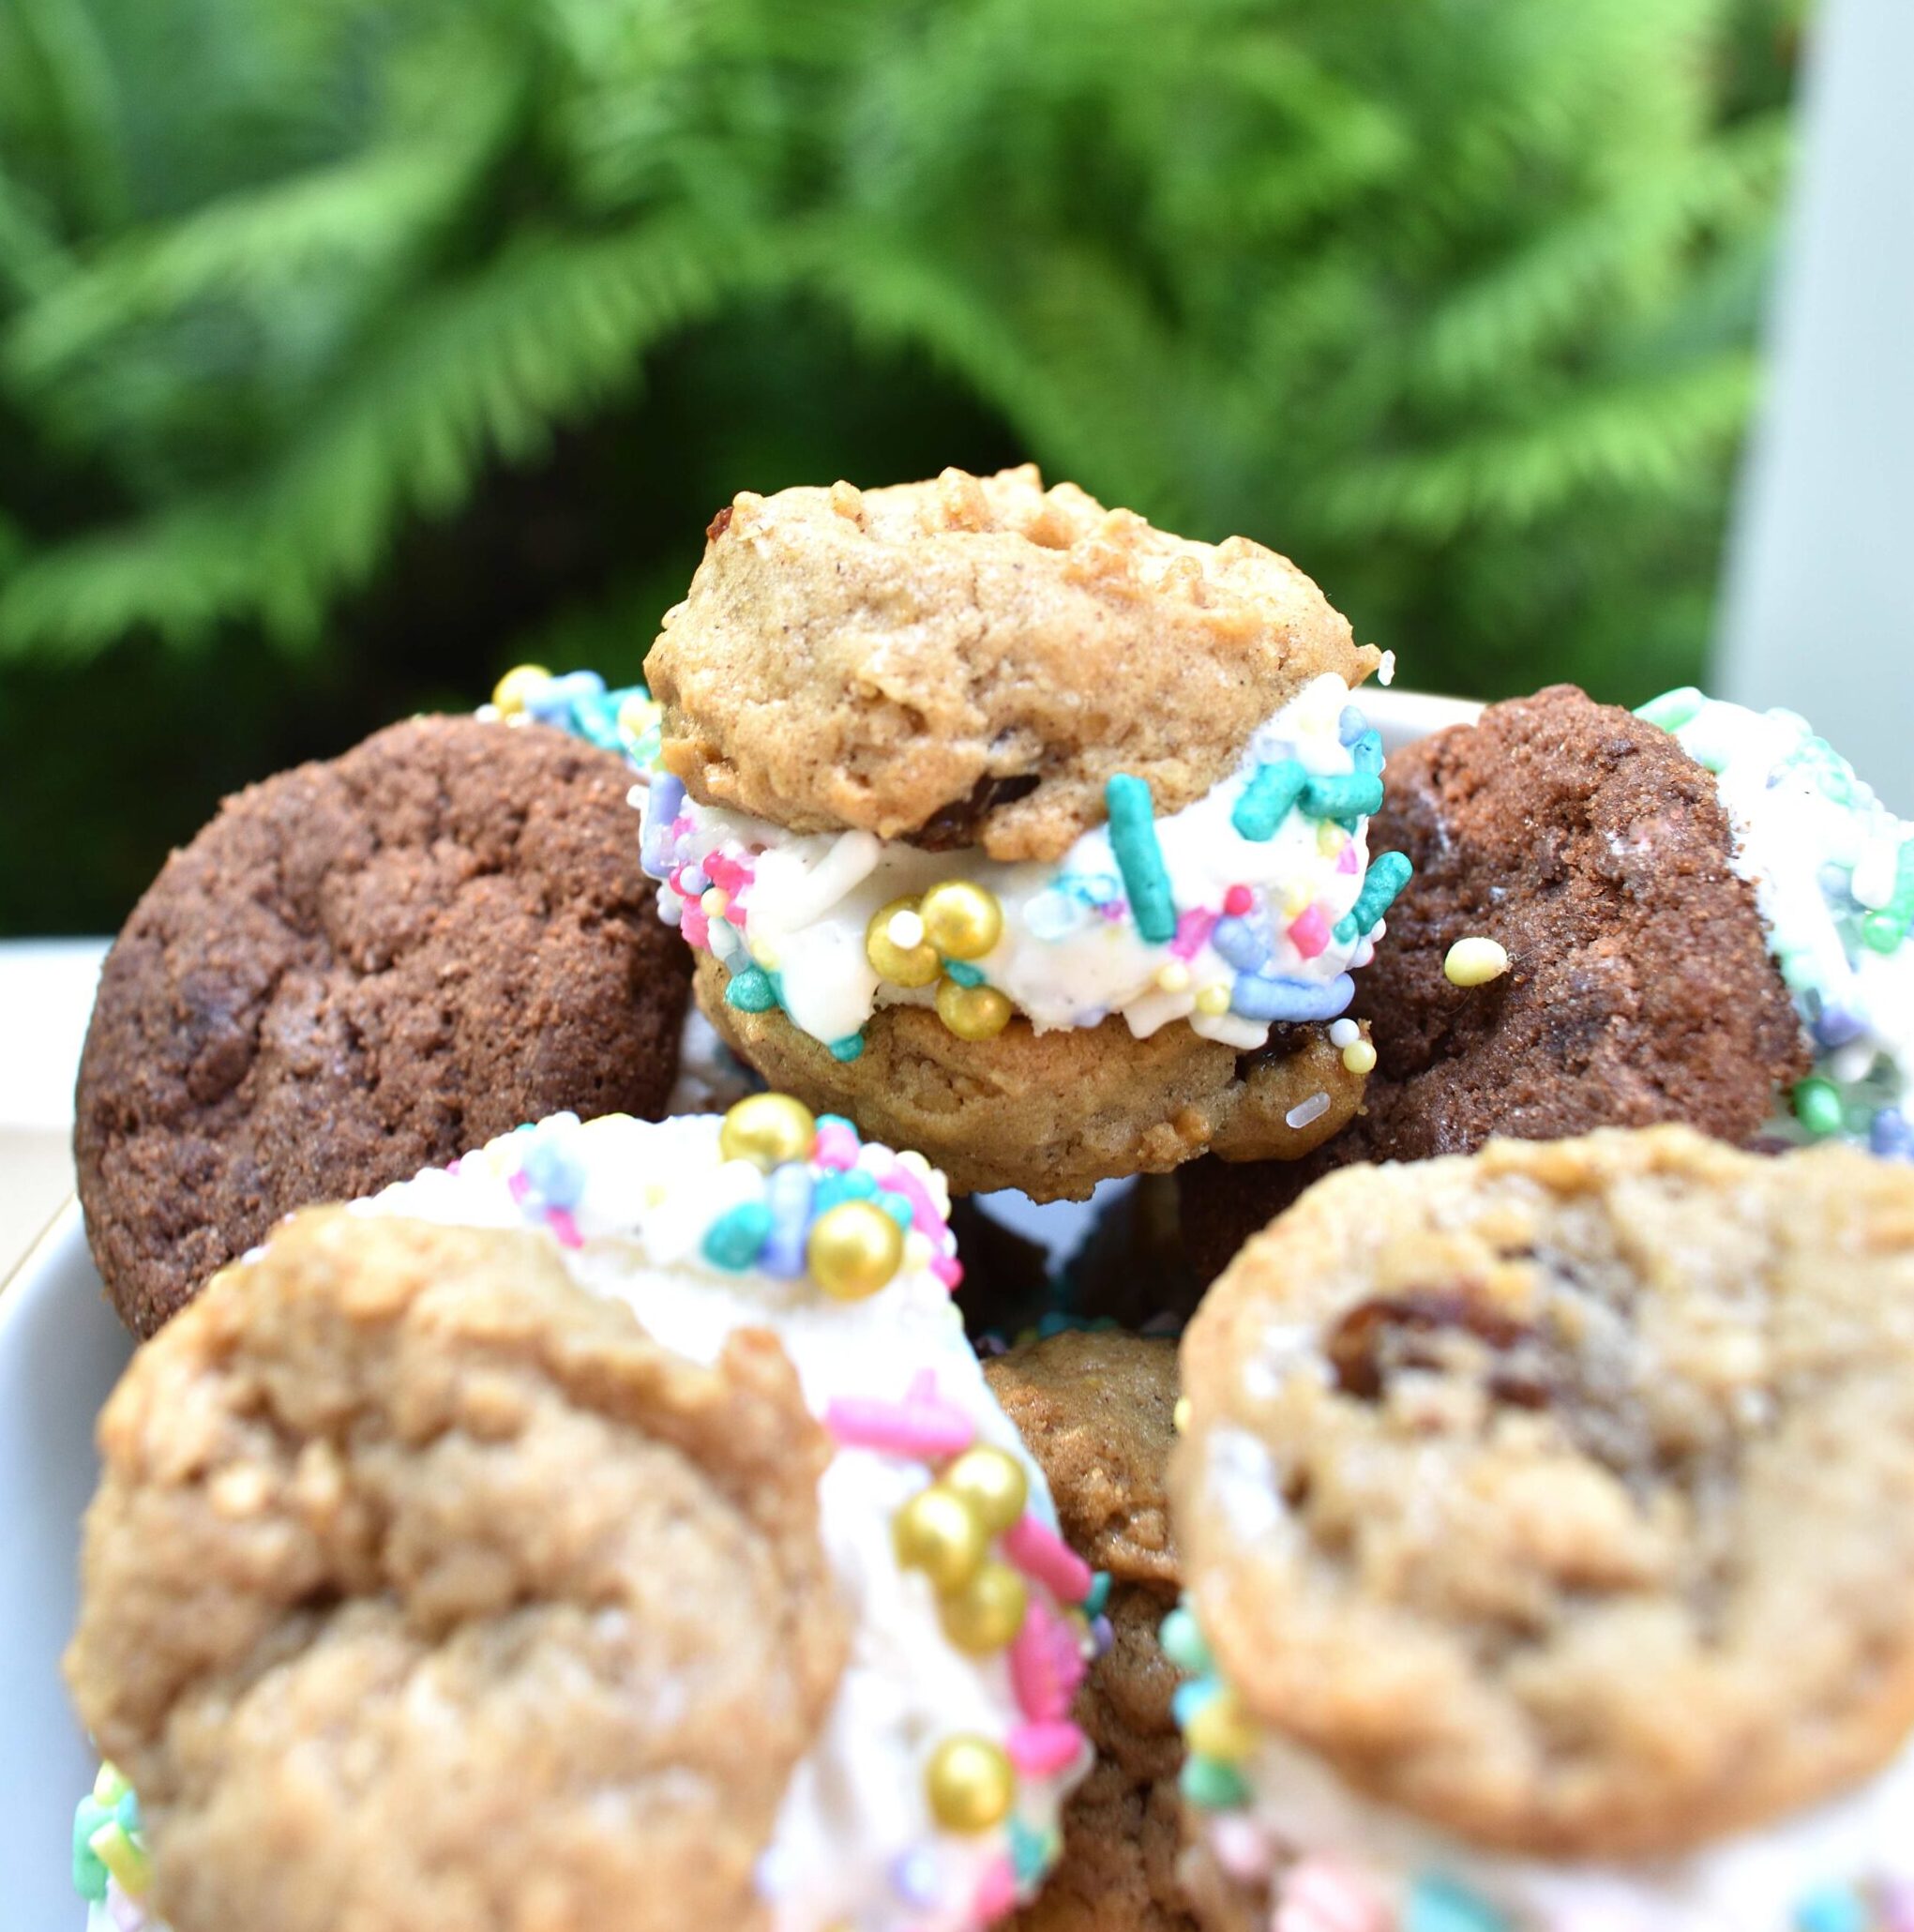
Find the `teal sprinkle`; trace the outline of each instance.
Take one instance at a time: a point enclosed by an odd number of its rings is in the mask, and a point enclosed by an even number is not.
[[[1831,1885],[1809,1894],[1796,1904],[1792,1921],[1798,1932],[1868,1932],[1873,1921],[1868,1903],[1861,1894],[1846,1886]]]
[[[761,967],[751,965],[733,974],[727,985],[725,997],[728,1004],[746,1013],[761,1013],[773,1009],[779,1003],[771,977]]]
[[[1247,1785],[1236,1768],[1219,1759],[1192,1755],[1186,1760],[1179,1776],[1179,1789],[1185,1800],[1200,1809],[1211,1810],[1235,1808],[1247,1804],[1250,1794]]]
[[[828,1043],[828,1049],[834,1059],[841,1063],[854,1062],[863,1055],[866,1044],[863,1033],[858,1031]]]
[[[1188,1671],[1209,1671],[1213,1660],[1194,1614],[1185,1607],[1179,1606],[1166,1616],[1160,1628],[1159,1638],[1164,1654],[1178,1668]]]
[[[137,1796],[129,1786],[123,1793],[114,1808],[114,1816],[121,1828],[129,1838],[139,1834],[143,1829],[143,1819]]]
[[[1354,769],[1359,774],[1379,777],[1383,770],[1385,761],[1380,732],[1371,729],[1364,732],[1350,747]]]
[[[857,1131],[854,1123],[846,1117],[829,1113],[817,1115],[817,1124],[820,1129],[827,1127],[839,1127],[849,1130],[855,1138]]]
[[[1441,1876],[1427,1875],[1418,1878],[1411,1886],[1401,1920],[1402,1932],[1509,1932],[1509,1923],[1501,1912],[1463,1885]]]
[[[1670,733],[1676,732],[1694,719],[1707,701],[1701,689],[1691,686],[1671,690],[1638,707],[1635,715],[1647,722]]]
[[[1150,943],[1166,944],[1176,935],[1177,918],[1171,889],[1155,832],[1152,797],[1148,782],[1125,773],[1111,776],[1105,790],[1109,838],[1140,936]]]
[[[909,1233],[912,1223],[913,1214],[912,1203],[900,1194],[881,1188],[872,1198],[874,1204],[890,1216],[905,1233]]]
[[[982,970],[970,962],[955,960],[946,960],[942,962],[943,973],[959,987],[973,988],[985,983],[985,975]]]
[[[1380,809],[1384,792],[1379,776],[1357,772],[1347,775],[1312,777],[1308,780],[1302,798],[1305,812],[1320,820],[1365,816]]]
[[[1172,1695],[1171,1714],[1178,1728],[1185,1728],[1200,1710],[1223,1695],[1225,1686],[1221,1679],[1213,1676],[1200,1676],[1181,1683]]]
[[[1014,1870],[1020,1886],[1032,1886],[1046,1874],[1053,1861],[1053,1849],[1047,1835],[1033,1829],[1018,1818],[1013,1817],[1007,1827],[1008,1847]]]
[[[1270,838],[1301,797],[1308,781],[1308,773],[1296,760],[1289,759],[1259,764],[1232,810],[1231,823],[1235,831],[1247,841],[1263,842]]]
[[[76,1808],[73,1827],[71,1869],[74,1890],[90,1904],[105,1901],[109,1876],[108,1868],[91,1848],[90,1840],[102,1827],[114,1821],[113,1812],[97,1803],[90,1795],[82,1799]]]
[[[1093,1572],[1092,1582],[1081,1606],[1085,1614],[1093,1618],[1102,1614],[1108,1602],[1111,1591],[1111,1577],[1108,1572]]]
[[[812,1198],[813,1215],[821,1215],[831,1208],[849,1200],[872,1199],[878,1192],[877,1183],[868,1171],[860,1168],[825,1174],[817,1182]]]
[[[772,1230],[773,1217],[769,1207],[761,1201],[747,1201],[729,1210],[708,1228],[701,1244],[701,1253],[712,1265],[731,1272],[742,1272],[754,1264]]]
[[[1351,912],[1334,927],[1334,938],[1342,944],[1369,932],[1384,914],[1412,875],[1412,864],[1404,853],[1390,852],[1376,855],[1370,863],[1364,883]]]

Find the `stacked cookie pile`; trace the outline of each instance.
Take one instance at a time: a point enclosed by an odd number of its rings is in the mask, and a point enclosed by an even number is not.
[[[988,1924],[1224,1932],[1910,1932],[1914,1920],[1914,1180],[1901,1071],[1914,1049],[1914,841],[1807,726],[1676,693],[1633,716],[1559,687],[1389,756],[1358,687],[1390,667],[1289,561],[1251,542],[1193,543],[1024,471],[735,498],[634,688],[521,667],[475,717],[419,719],[240,795],[155,882],[109,959],[82,1075],[77,1144],[89,1236],[111,1295],[145,1344],[106,1411],[69,1682],[110,1767],[76,1819],[75,1873],[97,1929],[696,1927],[944,1932]],[[1057,1281],[962,1197],[1010,1187],[1041,1203],[1143,1175]]]

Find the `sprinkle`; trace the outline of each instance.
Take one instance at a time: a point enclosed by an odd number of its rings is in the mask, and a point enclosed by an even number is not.
[[[1233,1692],[1222,1689],[1218,1695],[1207,1699],[1183,1722],[1189,1749],[1203,1757],[1238,1764],[1251,1756],[1259,1741]]]
[[[1188,1671],[1207,1671],[1213,1667],[1213,1658],[1194,1615],[1185,1606],[1180,1606],[1166,1615],[1160,1627],[1159,1639],[1164,1654],[1176,1668]]]
[[[1220,1760],[1206,1758],[1193,1754],[1186,1758],[1179,1776],[1179,1789],[1189,1803],[1200,1809],[1228,1809],[1247,1804],[1251,1794],[1247,1784],[1233,1766]]]
[[[1064,1721],[1086,1669],[1068,1621],[1050,1612],[1040,1600],[1032,1600],[1023,1626],[1007,1652],[1012,1684],[1022,1716],[1033,1723]]]
[[[1187,1431],[1191,1413],[1191,1403],[1188,1396],[1181,1396],[1177,1399],[1172,1411],[1172,1425],[1175,1431],[1181,1433]]]
[[[1284,1872],[1280,1904],[1273,1923],[1273,1932],[1391,1932],[1394,1916],[1357,1876],[1340,1865],[1319,1858],[1304,1858]]]
[[[953,1291],[960,1285],[963,1278],[963,1268],[955,1255],[940,1254],[933,1257],[929,1264],[929,1270],[942,1285]]]
[[[137,1896],[146,1891],[150,1883],[150,1865],[146,1852],[116,1818],[98,1827],[89,1841],[89,1848],[123,1891],[130,1896]]]
[[[1289,924],[1288,930],[1289,937],[1302,958],[1307,959],[1317,958],[1327,948],[1331,936],[1331,925],[1326,913],[1319,903],[1313,903]]]
[[[1379,777],[1384,767],[1384,755],[1380,733],[1373,730],[1364,730],[1350,747],[1355,770],[1364,775]]]
[[[1187,966],[1179,961],[1174,961],[1161,968],[1155,975],[1155,986],[1162,991],[1173,994],[1186,990],[1190,984],[1190,974]]]
[[[1506,974],[1510,968],[1510,956],[1500,943],[1482,936],[1469,936],[1456,941],[1447,951],[1443,968],[1445,978],[1459,988],[1474,988],[1487,983]]]
[[[1322,1020],[1337,1018],[1348,1006],[1354,995],[1354,982],[1347,972],[1327,984],[1261,974],[1239,974],[1231,989],[1229,1010],[1246,1019],[1266,1023]]]
[[[1351,745],[1366,731],[1366,720],[1360,708],[1351,704],[1344,707],[1338,717],[1337,732],[1339,740],[1346,747]]]
[[[561,1246],[574,1250],[582,1248],[584,1242],[571,1211],[562,1207],[551,1207],[545,1210],[545,1218],[548,1226]]]
[[[894,914],[886,927],[886,935],[893,944],[905,951],[912,950],[924,942],[925,930],[921,914],[913,910],[906,909]]]
[[[1085,1613],[1093,1617],[1100,1616],[1108,1606],[1112,1587],[1112,1579],[1108,1572],[1098,1571],[1093,1574],[1091,1586],[1083,1600],[1082,1607]]]
[[[1084,1735],[1075,1724],[1064,1720],[1021,1724],[1011,1730],[1005,1744],[1012,1761],[1020,1775],[1032,1778],[1057,1775],[1075,1762],[1084,1744]]]
[[[861,1150],[861,1142],[853,1124],[845,1117],[827,1114],[818,1117],[816,1139],[811,1156],[817,1165],[832,1170],[848,1170],[855,1168]]]
[[[828,1042],[828,1050],[833,1058],[839,1063],[852,1063],[861,1057],[866,1048],[865,1036],[861,1030]]]
[[[1636,708],[1635,716],[1647,722],[1670,733],[1676,732],[1694,719],[1707,701],[1702,690],[1691,686],[1671,690]]]
[[[1342,1049],[1341,1061],[1346,1070],[1354,1075],[1364,1076],[1373,1070],[1377,1063],[1377,1050],[1372,1043],[1359,1037]]]
[[[1319,775],[1309,777],[1303,795],[1304,808],[1310,816],[1322,819],[1361,818],[1380,810],[1384,792],[1379,777],[1357,772],[1345,775]]]
[[[703,1256],[713,1266],[731,1272],[741,1272],[753,1266],[772,1230],[772,1210],[761,1201],[746,1201],[727,1211],[707,1230],[701,1246]]]
[[[1034,1886],[1044,1876],[1054,1862],[1060,1847],[1053,1837],[1036,1831],[1014,1815],[1008,1822],[1007,1835],[1018,1883],[1022,1887]]]
[[[1155,832],[1150,788],[1145,781],[1128,774],[1112,775],[1106,787],[1108,836],[1141,938],[1152,943],[1167,943],[1176,935],[1177,920],[1171,889]]]
[[[1868,1932],[1874,1919],[1865,1899],[1856,1891],[1844,1885],[1829,1885],[1812,1892],[1796,1904],[1792,1916],[1797,1932]]]
[[[715,852],[704,857],[703,868],[714,884],[734,896],[749,883],[753,877],[752,869],[740,861],[728,857],[721,853]]]
[[[938,1865],[935,1854],[928,1847],[917,1847],[899,1854],[892,1863],[889,1874],[893,1889],[905,1903],[922,1908],[935,1904],[940,1894]]]
[[[846,1200],[873,1199],[878,1190],[877,1181],[869,1171],[860,1167],[854,1167],[839,1172],[828,1173],[817,1183],[812,1206],[814,1215],[821,1215]]]
[[[1240,837],[1252,842],[1267,842],[1302,796],[1309,781],[1306,770],[1293,758],[1259,764],[1239,798],[1231,815],[1231,825]]]
[[[1219,1017],[1228,1011],[1230,1004],[1230,991],[1228,987],[1219,982],[1205,987],[1197,993],[1195,1003],[1198,1011],[1210,1017]]]
[[[713,884],[699,897],[700,909],[709,920],[723,917],[730,906],[730,896],[722,889]]]
[[[1300,1130],[1309,1125],[1328,1112],[1332,1104],[1328,1092],[1319,1092],[1289,1110],[1285,1116],[1286,1124],[1293,1130]]]
[[[710,950],[710,923],[700,905],[687,901],[682,908],[680,917],[680,928],[686,942],[696,949]]]
[[[987,1864],[978,1881],[972,1904],[972,1914],[978,1923],[987,1925],[1002,1919],[1014,1909],[1018,1902],[1017,1875],[1009,1858],[999,1856]]]
[[[1343,944],[1370,931],[1390,907],[1412,874],[1411,862],[1400,853],[1382,853],[1372,859],[1366,879],[1349,913],[1334,927],[1334,937]]]
[[[1170,950],[1177,958],[1186,961],[1194,957],[1210,936],[1217,921],[1216,914],[1198,907],[1185,912],[1179,917],[1175,935],[1170,943]]]
[[[1237,883],[1228,888],[1224,897],[1223,909],[1225,913],[1233,918],[1241,918],[1252,910],[1254,903],[1254,895],[1247,885]]]
[[[1360,1029],[1356,1021],[1344,1017],[1333,1022],[1329,1029],[1329,1037],[1331,1044],[1338,1049],[1348,1048],[1361,1037]]]
[[[1844,1124],[1844,1111],[1839,1091],[1831,1080],[1817,1077],[1801,1080],[1793,1089],[1792,1103],[1797,1117],[1805,1130],[1816,1139],[1825,1138],[1839,1133]]]
[[[813,1189],[812,1174],[802,1160],[788,1160],[773,1168],[765,1181],[766,1204],[771,1221],[770,1232],[762,1247],[758,1263],[766,1274],[780,1279],[798,1279],[806,1272],[806,1245]]]
[[[1508,1921],[1500,1911],[1461,1884],[1440,1876],[1424,1875],[1412,1883],[1401,1918],[1401,1932],[1509,1932]]]
[[[1059,1600],[1072,1605],[1081,1602],[1087,1594],[1094,1573],[1051,1529],[1033,1515],[1026,1513],[1002,1538],[1003,1553],[1024,1575],[1047,1586]]]
[[[1266,963],[1270,956],[1268,943],[1258,927],[1240,917],[1227,917],[1217,922],[1211,936],[1213,948],[1229,964],[1242,972],[1254,972]]]
[[[945,975],[961,987],[974,988],[985,984],[986,975],[980,967],[960,960],[953,959],[943,962],[942,970]]]
[[[1268,1841],[1251,1818],[1240,1813],[1222,1813],[1208,1822],[1209,1844],[1224,1872],[1244,1885],[1254,1885],[1267,1879],[1273,1866],[1273,1853]],[[1273,1925],[1283,1932],[1293,1932],[1282,1915],[1289,1907],[1279,1904]],[[1284,1878],[1286,1897],[1301,1866],[1292,1866]]]
[[[839,1445],[871,1449],[927,1461],[955,1457],[973,1444],[975,1426],[967,1413],[937,1396],[933,1372],[920,1373],[901,1402],[892,1403],[871,1398],[835,1397],[825,1406],[824,1426]]]
[[[738,1010],[749,1013],[761,1013],[770,1010],[778,1004],[769,974],[760,967],[753,965],[734,974],[726,986],[726,1003]]]

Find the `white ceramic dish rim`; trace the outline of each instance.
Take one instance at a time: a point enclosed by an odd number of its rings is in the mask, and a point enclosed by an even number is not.
[[[79,1520],[96,1480],[93,1420],[130,1353],[130,1342],[106,1301],[88,1252],[77,1202],[68,1201],[0,1290],[0,1922],[41,1932],[80,1925],[82,1910],[69,1887],[69,1839],[72,1806],[93,1775],[92,1754],[67,1704],[57,1663],[73,1618]],[[1358,699],[1391,749],[1479,713],[1471,702],[1368,687]],[[1031,1230],[1067,1245],[1081,1224],[1047,1209]]]

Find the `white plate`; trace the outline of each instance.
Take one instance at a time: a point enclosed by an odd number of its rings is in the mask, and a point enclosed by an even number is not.
[[[77,1204],[68,1204],[0,1292],[0,1917],[8,1932],[79,1932],[84,1911],[71,1891],[68,1869],[71,1810],[94,1776],[94,1758],[64,1698],[57,1664],[74,1617],[79,1520],[96,1479],[93,1420],[130,1354],[130,1344],[106,1300],[88,1253]],[[1390,749],[1478,713],[1473,702],[1370,687],[1359,700]],[[1066,1246],[1081,1227],[1082,1209],[1031,1210],[1031,1230]]]

